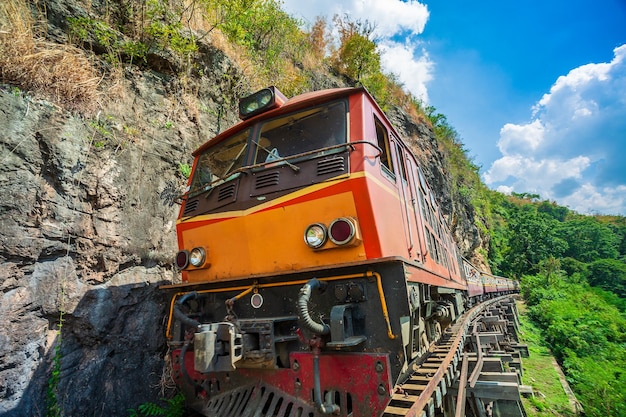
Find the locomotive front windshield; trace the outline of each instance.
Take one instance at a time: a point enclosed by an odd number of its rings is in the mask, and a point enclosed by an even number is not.
[[[204,152],[199,158],[190,188],[190,193],[194,194],[209,188],[211,184],[221,180],[227,179],[230,174],[244,165],[250,134],[250,128],[244,131],[223,141]]]
[[[341,101],[326,106],[314,108],[264,123],[261,127],[259,139],[257,143],[253,164],[259,164],[293,156],[308,153],[317,150],[322,150],[332,146],[341,144],[346,142],[346,118],[345,103]]]
[[[248,166],[256,166],[280,160],[287,160],[291,163],[296,163],[301,158],[314,157],[338,150],[334,146],[346,143],[347,133],[347,104],[344,100],[305,110],[267,121],[263,121],[205,150],[199,157],[190,188],[191,195],[210,189],[212,185],[228,180],[231,176],[236,175],[235,171]]]

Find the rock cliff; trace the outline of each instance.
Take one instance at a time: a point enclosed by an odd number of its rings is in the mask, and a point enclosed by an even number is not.
[[[60,372],[58,391],[64,415],[125,415],[128,408],[158,397],[165,350],[163,323],[167,303],[157,285],[177,279],[170,264],[176,250],[175,223],[178,207],[174,202],[187,183],[179,165],[190,163],[190,152],[216,131],[218,113],[224,125],[235,122],[233,109],[219,110],[219,99],[229,93],[207,79],[200,82],[194,103],[206,110],[194,112],[188,107],[173,78],[149,71],[124,74],[115,87],[115,93],[94,116],[76,115],[7,85],[0,89],[0,196],[0,372],[0,416],[45,415],[45,394],[54,365],[55,345],[59,344]],[[60,338],[57,330],[62,314],[63,320]],[[215,71],[229,71],[216,65]]]
[[[128,67],[115,78],[102,81],[97,109],[91,112],[69,111],[33,93],[5,83],[0,88],[0,334],[0,416],[46,415],[46,391],[52,383],[58,392],[57,401],[64,415],[126,415],[128,409],[160,397],[170,381],[162,377],[165,353],[164,326],[167,302],[157,285],[178,279],[170,263],[176,250],[175,223],[178,207],[175,201],[186,185],[183,167],[191,162],[190,152],[218,131],[236,122],[236,97],[250,89],[241,69],[206,38],[197,53],[202,75],[184,83],[163,68],[175,66],[164,58],[145,68]],[[480,245],[478,233],[462,207],[452,200],[443,157],[430,126],[416,123],[400,110],[393,110],[389,116],[415,148],[446,215],[455,222],[464,254],[469,254]],[[63,42],[62,15],[87,13],[74,3],[49,2],[50,36]],[[318,76],[311,84],[318,89],[342,84],[335,78]]]

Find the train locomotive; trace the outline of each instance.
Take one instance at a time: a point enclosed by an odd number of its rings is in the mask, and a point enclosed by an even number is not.
[[[308,93],[288,99],[273,86],[241,99],[239,104],[240,122],[205,143],[193,153],[194,163],[177,222],[178,251],[175,262],[182,274],[182,283],[163,287],[172,297],[166,330],[174,378],[189,407],[206,416],[252,416],[309,417],[336,415],[347,417],[381,416],[397,385],[407,378],[413,362],[420,360],[449,323],[457,319],[471,303],[487,296],[515,291],[515,282],[483,273],[461,257],[415,156],[399,136],[379,106],[364,88],[339,88]]]

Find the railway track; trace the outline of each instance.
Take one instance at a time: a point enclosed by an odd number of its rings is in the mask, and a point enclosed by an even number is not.
[[[514,301],[511,296],[501,296],[487,301],[468,310],[451,326],[447,328],[437,344],[431,346],[425,359],[419,364],[414,366],[405,382],[397,386],[390,403],[385,410],[383,417],[415,416],[420,417],[448,417],[504,415],[511,417],[526,415],[521,405],[520,396],[519,371],[508,372],[506,368],[512,368],[516,357],[528,355],[524,345],[517,344],[517,318]]]

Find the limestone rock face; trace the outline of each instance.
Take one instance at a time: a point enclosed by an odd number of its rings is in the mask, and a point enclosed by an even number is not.
[[[178,279],[171,265],[176,249],[175,223],[178,211],[176,200],[187,184],[179,165],[191,163],[191,152],[213,134],[219,113],[225,126],[235,123],[234,109],[212,112],[221,105],[212,94],[222,97],[231,93],[207,81],[198,85],[197,108],[184,107],[184,93],[172,79],[153,73],[127,72],[108,93],[116,95],[94,116],[78,116],[4,85],[0,91],[0,306],[0,416],[46,415],[45,397],[56,354],[60,358],[57,402],[65,415],[126,415],[127,409],[159,398],[165,351],[164,329],[167,301],[157,285]],[[217,55],[221,71],[229,71],[229,63]]]

